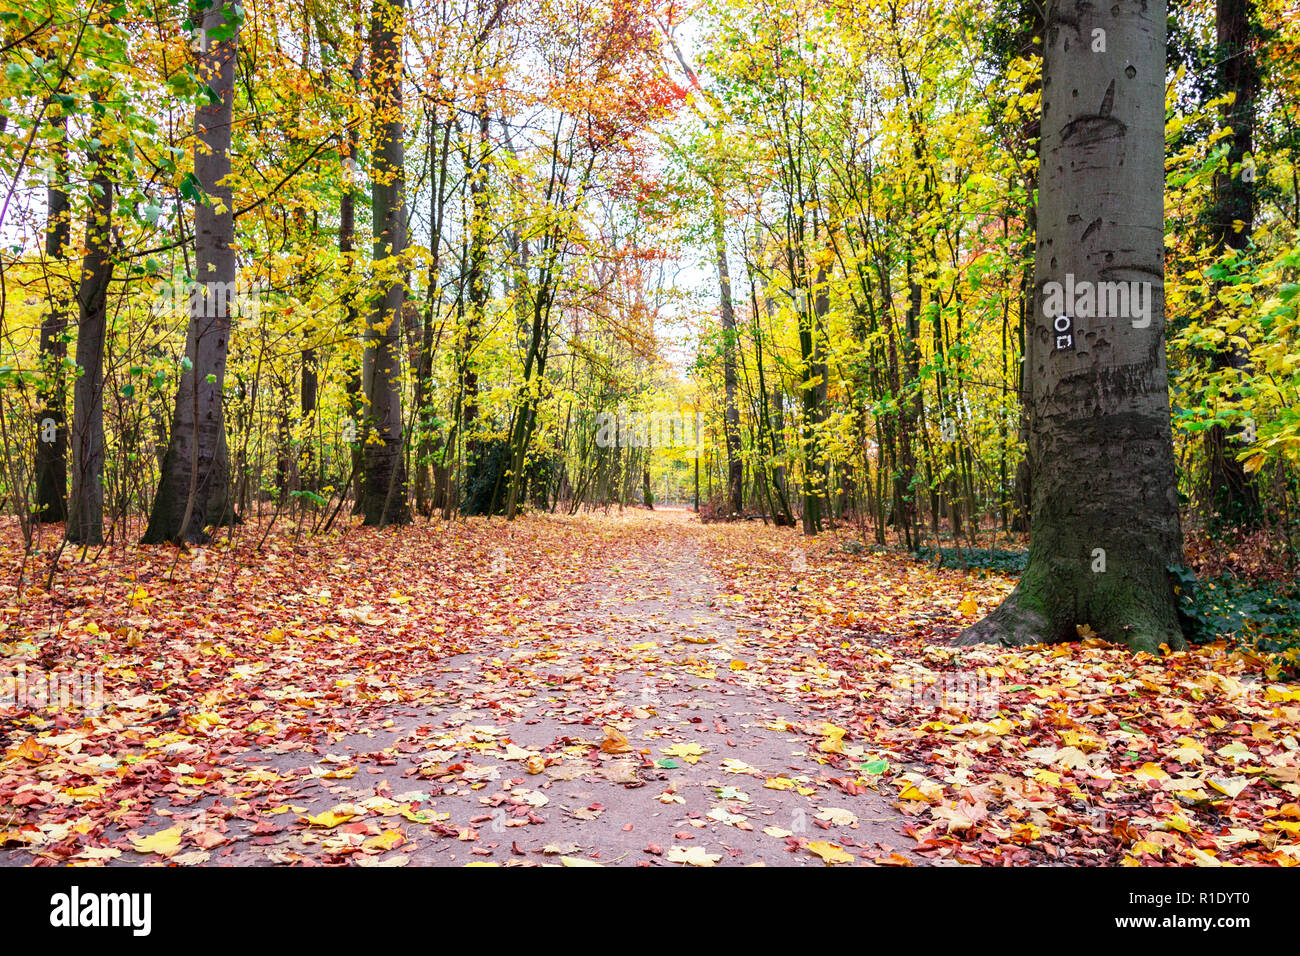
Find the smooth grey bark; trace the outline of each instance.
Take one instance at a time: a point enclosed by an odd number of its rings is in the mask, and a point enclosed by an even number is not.
[[[1026,572],[1012,594],[985,619],[963,632],[961,643],[988,641],[1012,645],[1073,639],[1084,625],[1104,638],[1142,649],[1185,647],[1167,566],[1181,562],[1181,540],[1173,458],[1164,333],[1163,264],[1164,99],[1166,10],[1164,0],[1120,0],[1113,6],[1085,6],[1054,0],[1047,5],[1035,284],[1036,302],[1026,340],[1029,381],[1029,457],[1033,478],[1030,555]],[[1065,283],[1071,273],[1075,282],[1146,282],[1151,292],[1149,322],[1130,315],[1099,317],[1073,316],[1073,349],[1057,349],[1055,321],[1043,292],[1049,282]],[[1105,52],[1096,51],[1097,30],[1104,31]]]
[[[404,131],[402,117],[401,62],[401,30],[405,0],[374,0],[370,36],[370,63],[374,137],[371,190],[374,231],[373,260],[381,286],[373,301],[365,336],[362,389],[366,407],[361,510],[367,526],[410,522],[404,457],[401,391],[402,359],[400,351],[401,315],[406,291],[397,261],[405,249],[407,239],[404,200]]]
[[[231,322],[230,306],[237,273],[232,188],[224,182],[230,173],[235,68],[239,23],[228,23],[226,12],[234,0],[216,0],[202,16],[203,46],[198,65],[198,77],[218,93],[219,101],[198,108],[195,117],[194,174],[206,199],[196,204],[194,213],[196,289],[190,295],[186,355],[188,361],[180,379],[160,481],[143,542],[182,541],[195,543],[207,540],[206,527],[232,523],[236,518],[230,483],[230,463],[222,401]],[[213,40],[213,32],[230,25],[234,34],[227,39]]]
[[[71,443],[73,465],[71,498],[69,502],[66,538],[71,543],[96,545],[103,542],[103,502],[104,428],[103,424],[104,356],[107,320],[107,295],[113,272],[110,246],[112,234],[113,184],[107,165],[106,146],[100,146],[90,157],[93,170],[86,224],[85,243],[86,249],[77,296],[79,315],[77,342],[75,355],[78,374],[74,386],[74,409]],[[92,140],[103,138],[102,124],[97,120],[92,128]],[[98,99],[94,97],[95,110],[103,109]]]

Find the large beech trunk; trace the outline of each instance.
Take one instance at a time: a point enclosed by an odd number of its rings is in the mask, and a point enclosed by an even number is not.
[[[1172,446],[1163,314],[1163,190],[1165,55],[1165,3],[1161,0],[1120,0],[1115,4],[1090,7],[1052,0],[1047,7],[1034,309],[1026,341],[1030,399],[1028,452],[1032,476],[1031,544],[1027,570],[1016,589],[994,612],[962,634],[961,642],[995,641],[1011,645],[1074,639],[1080,630],[1141,649],[1184,646],[1167,566],[1182,560]],[[1066,283],[1072,274],[1073,283],[1149,282],[1149,315],[1132,308],[1112,317],[1095,317],[1079,301],[1052,309],[1048,283]],[[1058,341],[1061,314],[1071,319],[1068,343]]]

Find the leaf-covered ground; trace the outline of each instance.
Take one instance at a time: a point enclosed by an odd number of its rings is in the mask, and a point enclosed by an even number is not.
[[[1011,579],[932,567],[830,535],[815,541],[755,523],[701,526],[685,511],[425,525],[315,539],[273,532],[259,553],[257,530],[242,528],[232,549],[113,548],[86,560],[65,550],[51,592],[42,589],[53,548],[27,563],[21,595],[17,534],[7,534],[0,581],[0,863],[16,864],[633,865],[1300,864],[1300,687],[1273,679],[1267,661],[1217,645],[1163,657],[1139,656],[1092,641],[1017,651],[951,648],[949,639],[1011,589]],[[20,665],[30,693],[34,674],[102,673],[105,707],[96,716],[12,698]]]

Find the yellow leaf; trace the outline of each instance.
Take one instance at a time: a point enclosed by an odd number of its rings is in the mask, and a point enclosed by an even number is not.
[[[1035,781],[1046,786],[1053,787],[1059,787],[1061,783],[1061,778],[1059,774],[1045,769],[1037,769],[1032,772],[1032,776]]]
[[[360,768],[356,765],[353,766],[334,769],[321,773],[317,773],[313,769],[313,775],[321,777],[323,779],[350,779],[354,777]]]
[[[942,788],[930,781],[925,781],[919,784],[910,782],[900,793],[900,798],[904,800],[912,800],[928,802],[936,802],[941,798]]]
[[[334,809],[314,815],[306,815],[301,818],[311,826],[327,828],[333,828],[354,818],[356,814],[349,812],[338,812]]]
[[[675,845],[670,848],[666,858],[668,862],[685,864],[703,867],[713,867],[721,858],[721,854],[710,854],[701,847],[697,846],[688,848]]]
[[[1207,780],[1210,786],[1229,797],[1234,798],[1240,794],[1249,783],[1248,779],[1243,777],[1233,778],[1212,778]]]
[[[808,844],[807,849],[822,858],[824,862],[830,865],[854,862],[854,857],[838,845],[824,841],[816,841]]]
[[[690,743],[684,744],[676,744],[668,748],[661,751],[664,755],[671,756],[680,757],[684,759],[689,763],[694,764],[698,762],[700,757],[707,751],[698,744]]]
[[[389,829],[378,835],[367,838],[362,845],[365,850],[377,852],[382,852],[396,848],[406,842],[405,838],[399,830]]]
[[[140,853],[153,853],[165,857],[170,857],[179,852],[182,832],[182,825],[177,825],[161,831],[147,837],[133,839],[132,844],[135,850]]]
[[[822,731],[826,738],[817,744],[817,749],[822,752],[829,753],[843,753],[843,746],[842,739],[846,733],[845,729],[830,723],[823,723]]]

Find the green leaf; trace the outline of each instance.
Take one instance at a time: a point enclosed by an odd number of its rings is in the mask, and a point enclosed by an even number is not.
[[[179,187],[182,197],[191,201],[197,204],[206,204],[206,197],[195,174],[191,172],[186,174]]]

